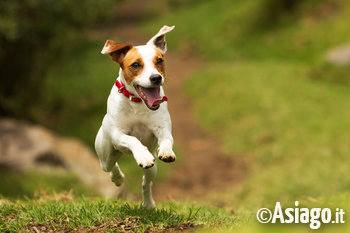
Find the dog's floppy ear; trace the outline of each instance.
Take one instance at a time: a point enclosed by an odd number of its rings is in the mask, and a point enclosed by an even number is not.
[[[157,48],[164,53],[166,52],[167,48],[166,42],[165,39],[165,34],[173,30],[175,26],[171,26],[171,27],[165,25],[165,26],[162,27],[158,33],[147,42],[147,45],[149,45],[153,46]]]
[[[101,52],[103,54],[108,54],[111,56],[112,60],[117,62],[120,64],[126,53],[134,46],[125,44],[120,44],[111,40],[107,40]]]

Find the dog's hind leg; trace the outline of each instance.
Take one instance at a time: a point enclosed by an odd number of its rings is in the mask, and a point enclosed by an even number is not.
[[[116,162],[120,157],[120,153],[114,149],[112,145],[109,141],[110,140],[106,140],[105,136],[103,133],[103,129],[101,128],[98,133],[95,142],[95,148],[100,161],[100,165],[103,171],[108,172],[110,172],[110,176],[113,183],[114,182],[116,186],[120,186],[123,183],[124,179],[124,175],[120,169],[117,162]]]
[[[120,158],[121,154],[120,152],[114,149],[112,144],[108,138],[104,133],[102,127],[101,127],[96,137],[95,144],[95,149],[100,162],[100,166],[104,172],[112,172],[112,170],[114,170],[116,174],[119,169],[119,167],[116,168],[116,163],[119,158]]]
[[[114,182],[116,186],[120,186],[123,182],[124,181],[124,177],[125,177],[123,173],[120,169],[117,162],[116,164],[115,162],[115,166],[112,169],[112,170],[110,174],[112,182]]]
[[[153,182],[152,182],[156,175],[157,171],[157,164],[155,163],[153,167],[147,169],[143,169],[144,174],[143,179],[142,186],[142,190],[143,204],[142,202],[143,207],[147,209],[151,209],[155,208],[155,203],[152,196],[152,186]]]

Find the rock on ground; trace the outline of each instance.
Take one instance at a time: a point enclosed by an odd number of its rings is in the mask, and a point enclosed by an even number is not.
[[[343,66],[350,65],[350,43],[349,43],[342,46],[331,49],[327,54],[327,61],[334,65]]]
[[[50,169],[63,169],[72,172],[88,186],[91,187],[105,197],[115,197],[121,195],[121,188],[116,187],[111,181],[108,173],[103,172],[100,167],[98,159],[88,147],[80,141],[76,139],[59,137],[52,132],[43,127],[9,119],[0,119],[0,167],[8,169],[19,170],[37,169],[50,167]]]

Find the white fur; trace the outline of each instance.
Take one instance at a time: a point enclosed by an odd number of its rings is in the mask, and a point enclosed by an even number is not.
[[[118,186],[122,184],[124,176],[119,167],[117,161],[123,153],[132,153],[137,164],[143,168],[144,173],[142,185],[143,206],[148,209],[156,207],[151,193],[152,181],[155,176],[157,171],[155,158],[157,157],[165,161],[175,161],[175,155],[173,151],[173,138],[171,132],[171,121],[166,102],[161,103],[159,109],[155,111],[150,110],[143,102],[139,103],[132,102],[122,94],[118,92],[118,88],[113,86],[107,102],[107,111],[97,135],[95,142],[95,148],[100,161],[101,168],[106,172],[110,172],[112,181]],[[125,84],[128,91],[138,96],[133,85],[136,84],[146,87],[150,86],[150,75],[159,73],[152,62],[155,55],[155,47],[149,44],[136,47],[141,55],[144,62],[144,71],[129,85],[127,85],[120,69],[118,80]],[[164,91],[161,86],[160,95],[164,96]],[[156,149],[158,145],[158,154],[156,154]],[[165,81],[163,77],[162,83]]]
[[[154,68],[153,59],[156,54],[156,52],[154,48],[148,45],[143,45],[142,46],[138,46],[134,47],[137,48],[139,52],[143,59],[144,65],[143,71],[142,72],[137,78],[134,82],[134,84],[136,84],[148,88],[146,87],[151,87],[151,83],[149,78],[151,74],[156,74],[161,75],[158,71],[158,70]],[[133,93],[136,94],[136,92],[129,84],[128,88],[128,92],[129,91]],[[162,84],[164,83],[164,79],[162,76]],[[121,74],[121,69],[119,74],[121,78]],[[123,83],[126,81],[122,78]]]

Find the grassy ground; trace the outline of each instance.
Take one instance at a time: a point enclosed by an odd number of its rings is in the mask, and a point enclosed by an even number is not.
[[[86,231],[91,230],[105,232],[109,231],[118,232],[122,231],[131,232],[142,232],[146,230],[153,232],[176,230],[191,229],[195,227],[202,228],[204,223],[208,226],[223,223],[226,225],[237,220],[228,210],[224,210],[214,207],[201,206],[190,204],[163,203],[158,209],[151,211],[144,210],[140,205],[120,200],[108,200],[81,198],[75,198],[69,193],[58,193],[60,194],[41,195],[39,199],[33,199],[25,201],[10,202],[6,200],[1,200],[0,213],[1,219],[0,232],[17,232],[23,229],[34,231],[34,227],[40,230],[44,227],[48,230],[63,231],[67,232],[72,231]]]
[[[76,198],[71,192],[51,193],[43,192],[31,199],[16,201],[10,201],[6,199],[0,199],[0,232],[35,231],[78,232],[168,232],[189,230],[199,232],[310,232],[308,224],[296,225],[292,224],[287,227],[283,224],[275,225],[270,224],[264,225],[258,225],[252,215],[256,214],[246,210],[237,212],[231,208],[215,207],[200,203],[195,204],[187,202],[176,203],[174,202],[164,202],[158,205],[157,209],[150,211],[145,210],[138,204],[122,200],[103,200],[99,198],[88,198],[80,197]],[[318,202],[310,201],[304,201],[302,207],[316,207],[325,206],[333,208],[339,205],[346,207],[350,206],[349,193],[326,199],[318,200]],[[320,230],[330,232],[344,232],[349,229],[349,225],[336,225],[329,224],[321,226]]]

